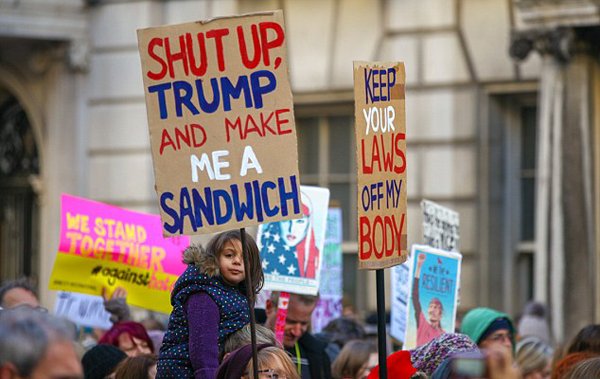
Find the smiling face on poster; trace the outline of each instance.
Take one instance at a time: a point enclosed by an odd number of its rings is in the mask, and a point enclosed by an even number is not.
[[[325,231],[329,199],[329,190],[324,188],[301,186],[302,217],[298,219],[288,220],[261,225],[258,232],[257,241],[261,249],[261,259],[265,280],[263,289],[308,294],[316,294],[318,290],[320,263],[325,240]]]
[[[452,333],[455,327],[455,323],[462,256],[458,253],[445,251],[422,245],[413,245],[410,262],[412,283],[408,305],[405,342],[404,349],[410,349],[424,344],[443,333]]]

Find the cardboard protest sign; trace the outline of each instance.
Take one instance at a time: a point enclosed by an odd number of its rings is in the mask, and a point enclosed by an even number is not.
[[[319,333],[331,320],[341,317],[342,313],[343,282],[342,281],[342,244],[343,240],[342,229],[342,208],[330,208],[328,212],[324,247],[321,262],[321,271],[319,289],[319,301],[312,315],[312,333]]]
[[[410,264],[411,268],[410,275],[411,289],[407,315],[407,329],[403,349],[409,349],[423,345],[439,335],[446,333],[453,333],[455,326],[462,257],[460,253],[448,252],[422,245],[413,245]]]
[[[302,213],[299,186],[296,133],[291,90],[289,83],[284,22],[282,11],[274,11],[138,30],[138,44],[141,61],[155,178],[164,235],[203,234],[300,217]]]
[[[320,264],[324,247],[329,197],[329,190],[325,188],[302,186],[302,218],[276,222],[260,225],[258,231],[257,238],[265,281],[263,288],[267,290],[316,295],[319,289]]]
[[[400,62],[386,63],[354,62],[354,81],[357,159],[359,250],[359,269],[379,269],[393,266],[404,262],[407,258],[406,196],[405,75],[404,65]]]
[[[104,305],[104,299],[100,296],[96,296],[74,293],[59,291],[55,305],[54,314],[57,316],[66,318],[76,324],[90,327],[94,327],[102,329],[109,329],[113,326],[110,320],[110,313],[106,312]]]
[[[424,244],[430,246],[447,251],[459,251],[459,213],[428,200],[423,200],[421,203],[424,213],[423,230],[423,238]]]
[[[62,203],[61,232],[59,248],[50,280],[49,289],[96,295],[100,295],[103,287],[107,287],[109,294],[118,286],[124,287],[128,293],[127,302],[135,306],[166,313],[171,311],[170,294],[174,284],[186,267],[181,261],[182,251],[191,243],[188,236],[163,238],[161,221],[159,216],[135,212],[104,204],[63,194],[61,198]]]
[[[392,267],[391,272],[391,317],[390,334],[399,341],[405,341],[408,304],[409,294],[411,286],[410,275],[410,259],[405,263]]]

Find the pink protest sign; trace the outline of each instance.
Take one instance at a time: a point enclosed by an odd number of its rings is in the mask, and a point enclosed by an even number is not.
[[[167,313],[171,310],[169,296],[174,283],[185,269],[185,265],[181,261],[181,253],[189,244],[189,237],[183,236],[168,238],[163,237],[160,216],[131,211],[105,204],[63,194],[61,198],[62,205],[61,230],[59,249],[50,281],[50,289],[99,295],[103,287],[107,287],[109,292],[117,286],[122,286],[128,291],[128,304]]]

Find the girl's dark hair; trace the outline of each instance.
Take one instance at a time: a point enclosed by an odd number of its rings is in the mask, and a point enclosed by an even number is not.
[[[572,353],[581,352],[591,352],[596,354],[600,354],[600,325],[590,325],[583,328],[575,337],[571,342],[567,351],[568,354]]]
[[[157,363],[157,358],[155,355],[151,355],[147,354],[134,357],[127,358],[118,365],[115,371],[115,379],[149,379],[149,369]]]
[[[250,274],[252,281],[253,291],[252,295],[257,294],[262,288],[264,281],[264,277],[260,260],[260,253],[257,245],[254,239],[249,234],[244,231],[246,244],[245,251],[248,255],[249,267]],[[206,246],[206,252],[215,257],[218,261],[219,253],[224,250],[226,243],[234,239],[242,242],[242,237],[240,229],[235,229],[224,232],[218,234],[211,239]],[[247,295],[251,294],[247,291],[245,279],[239,286],[240,290]]]

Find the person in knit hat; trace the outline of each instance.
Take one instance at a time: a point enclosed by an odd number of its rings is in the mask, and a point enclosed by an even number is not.
[[[547,316],[548,313],[547,308],[544,304],[537,302],[530,302],[524,307],[523,314],[518,322],[517,331],[520,338],[532,337],[536,337],[547,345],[551,345],[552,341],[550,328]]]
[[[510,317],[504,313],[488,308],[475,308],[466,314],[461,323],[461,333],[468,335],[481,349],[485,349],[493,345],[499,345],[509,349],[514,353],[515,343],[515,330],[514,325]]]
[[[467,335],[461,334],[444,334],[435,338],[426,344],[410,351],[412,365],[418,370],[430,376],[432,375],[445,359],[449,358],[454,354],[462,352],[478,351],[477,345]]]
[[[114,373],[118,365],[127,358],[127,354],[113,345],[103,344],[95,346],[85,353],[82,359],[83,370],[85,379],[103,379],[113,373]]]

